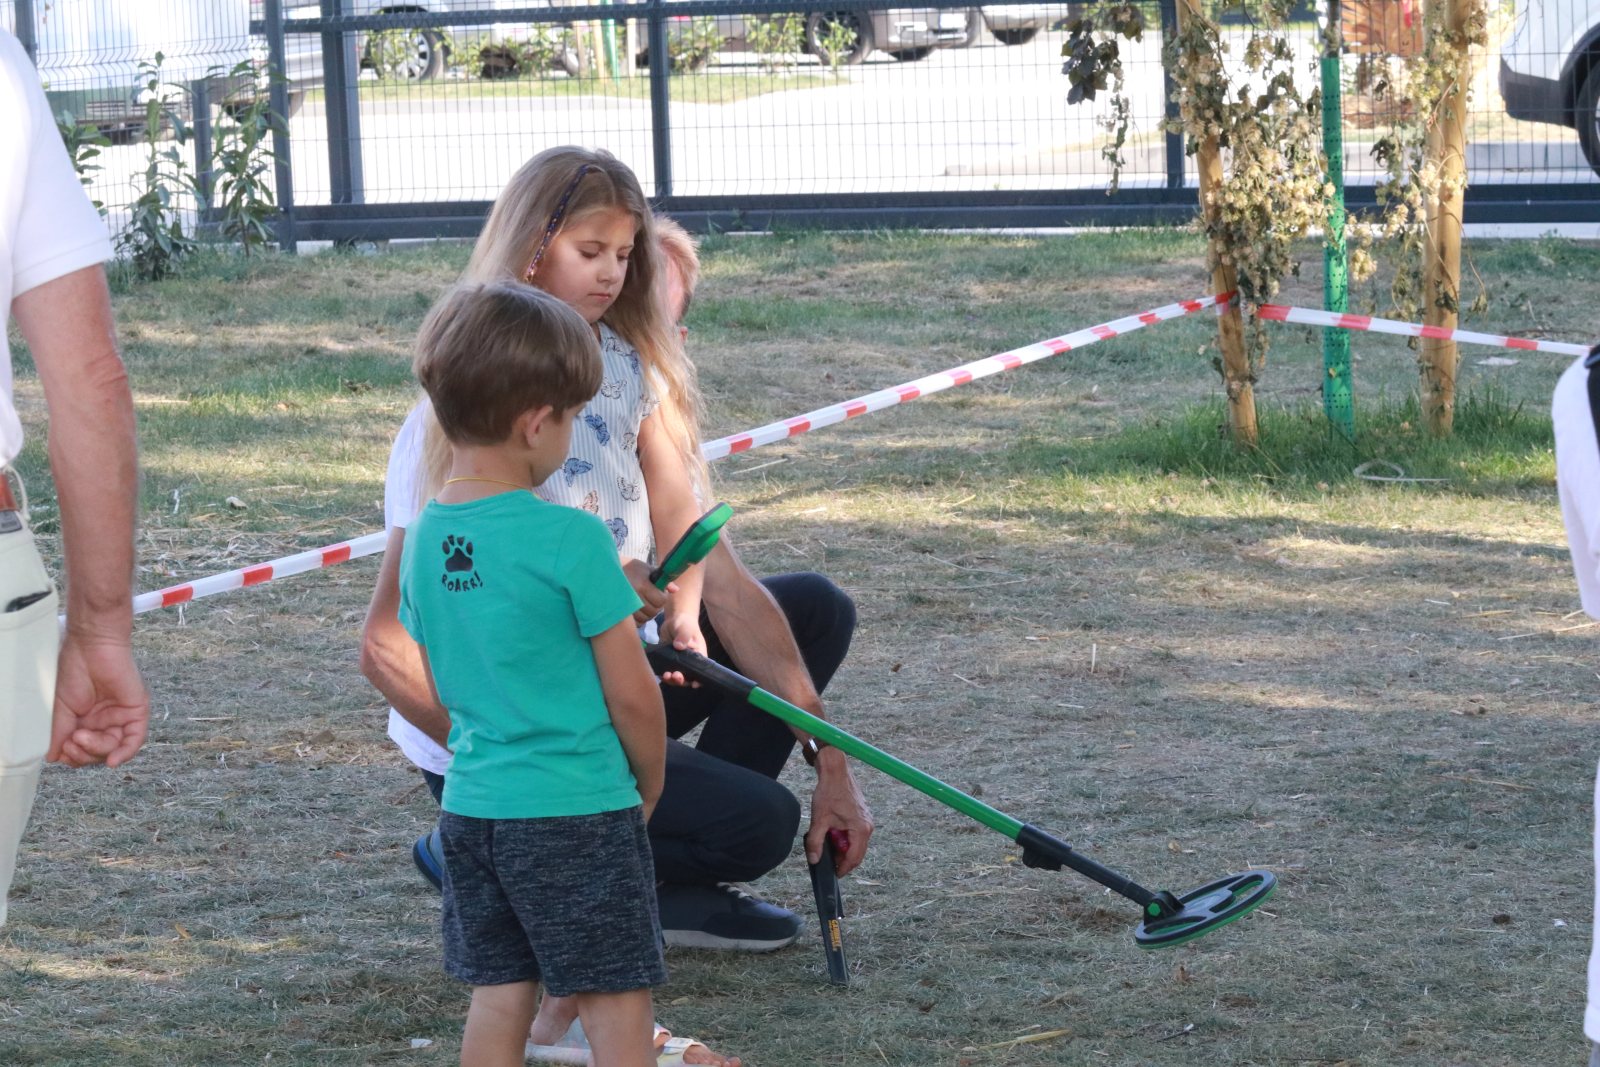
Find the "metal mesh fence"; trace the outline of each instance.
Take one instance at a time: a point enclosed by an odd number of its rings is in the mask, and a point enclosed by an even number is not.
[[[175,208],[192,220],[197,208],[192,181],[202,177],[212,144],[207,135],[199,139],[200,160],[190,153],[192,124],[209,125],[212,109],[230,108],[254,96],[257,86],[249,64],[261,45],[250,36],[248,3],[193,2],[130,3],[111,0],[0,0],[0,26],[18,36],[34,57],[52,111],[64,126],[78,126],[82,137],[97,133],[111,142],[82,163],[92,196],[103,204],[114,233],[127,225],[130,204],[137,200],[143,186],[140,177],[150,165],[152,134],[159,150],[180,146],[178,158],[162,160],[163,174]],[[197,116],[196,101],[206,102]]]
[[[185,89],[174,105],[202,136],[183,147],[195,174],[206,171],[211,125],[267,83],[218,75],[277,53],[286,78],[278,99],[288,118],[277,191],[310,237],[340,233],[338,220],[364,219],[368,235],[469,231],[514,170],[538,150],[560,142],[606,147],[634,168],[646,189],[673,209],[737,211],[752,203],[784,203],[833,221],[828,208],[853,204],[863,222],[893,220],[896,205],[938,203],[947,222],[1002,220],[1007,204],[1030,208],[1027,221],[1083,222],[1119,205],[1162,204],[1173,218],[1193,208],[1194,165],[1163,125],[1170,86],[1162,67],[1163,23],[1172,23],[1172,0],[1147,4],[1145,39],[1121,44],[1131,123],[1119,193],[1107,198],[1107,96],[1070,106],[1061,67],[1068,3],[963,7],[953,0],[912,8],[875,8],[865,0],[834,0],[829,11],[782,12],[763,0],[651,0],[647,3],[558,5],[532,0],[419,0],[398,13],[376,0],[0,0],[0,24],[16,29],[19,11],[31,14],[39,68],[57,106],[108,129],[117,143],[102,152],[92,186],[116,220],[149,157],[140,135],[150,62],[161,52],[160,80]],[[1491,7],[1490,47],[1474,72],[1468,167],[1480,220],[1564,213],[1577,221],[1600,217],[1590,157],[1600,160],[1596,118],[1600,76],[1589,77],[1600,10],[1591,0],[1516,0]],[[1407,0],[1347,0],[1344,6],[1344,172],[1354,203],[1381,176],[1370,150],[1389,121],[1414,117],[1391,91],[1399,59],[1420,45],[1420,11]],[[1315,83],[1320,29],[1310,8],[1291,29],[1307,92]],[[1231,23],[1223,34],[1238,56],[1247,30]]]

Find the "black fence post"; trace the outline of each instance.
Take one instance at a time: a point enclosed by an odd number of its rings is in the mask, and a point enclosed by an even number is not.
[[[38,61],[37,50],[37,24],[35,18],[33,0],[15,0],[14,12],[16,36],[32,62],[37,66]]]
[[[1180,189],[1184,186],[1185,143],[1183,133],[1169,128],[1165,137],[1166,187],[1170,189]],[[1167,46],[1177,34],[1177,19],[1176,0],[1159,0],[1159,6],[1164,57]],[[1174,99],[1176,84],[1169,66],[1164,60],[1162,65],[1164,113],[1169,123],[1175,123],[1180,116],[1178,105]]]
[[[358,204],[364,202],[364,172],[362,156],[358,82],[360,69],[354,34],[343,30],[322,33],[322,44],[331,202],[337,204]],[[321,13],[325,19],[345,15],[346,0],[321,0]]]
[[[672,196],[671,144],[670,139],[669,58],[666,18],[662,0],[651,0],[648,10],[648,48],[654,172],[654,197],[658,202]]]
[[[288,85],[285,58],[285,28],[281,0],[264,0],[263,18],[268,47],[270,86],[270,105],[273,116],[273,151],[275,166],[275,182],[279,213],[275,229],[280,248],[291,253],[296,251],[295,207],[293,191],[291,149],[288,127]]]

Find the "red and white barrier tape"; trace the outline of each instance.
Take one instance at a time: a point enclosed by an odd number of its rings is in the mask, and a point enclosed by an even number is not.
[[[798,416],[703,444],[702,453],[708,462],[871,412],[890,407],[1020,366],[1222,304],[1233,298],[1231,293],[1172,304],[986,358],[955,368]],[[135,596],[132,608],[136,614],[317,569],[384,551],[388,533],[378,532],[346,542]]]
[[[1257,308],[1259,318],[1267,320],[1453,341],[1512,349],[1538,351],[1571,356],[1581,356],[1589,353],[1589,347],[1584,345],[1519,338],[1459,329],[1452,330],[1391,319],[1264,303]]]
[[[708,462],[909,401],[1017,367],[1138,330],[1146,326],[1227,303],[1234,294],[1228,293],[1172,304],[1006,352],[787,419],[702,444],[702,455]]]
[[[709,462],[899,404],[1134,331],[1156,323],[1226,304],[1235,294],[1227,293],[1168,305],[982,359],[939,373],[702,444],[702,455]],[[382,552],[387,542],[387,532],[378,532],[345,542],[136,596],[132,605],[135,613],[181,604],[198,598],[266,582]],[[1452,330],[1384,318],[1265,303],[1256,312],[1264,320],[1437,339],[1573,356],[1587,355],[1589,346],[1519,338],[1458,329]]]
[[[205,596],[259,584],[382,552],[388,540],[387,532],[379,531],[353,540],[289,556],[275,561],[202,578],[195,581],[141,594],[133,599],[134,614],[181,604]]]

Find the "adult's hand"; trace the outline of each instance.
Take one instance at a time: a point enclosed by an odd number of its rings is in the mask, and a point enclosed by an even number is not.
[[[104,762],[108,767],[117,767],[132,757],[144,742],[148,730],[149,696],[142,682],[128,642],[115,639],[97,639],[68,631],[59,655],[51,738],[46,759],[78,767]]]
[[[836,871],[841,875],[848,874],[861,864],[875,828],[871,813],[851,771],[849,762],[837,748],[824,747],[816,754],[817,783],[812,796],[810,825],[805,837],[805,846],[808,862],[815,863],[821,859],[824,838],[831,829],[843,830],[848,837],[848,848],[836,857]]]
[[[60,654],[49,759],[79,766],[103,761],[114,767],[133,757],[148,731],[148,698],[131,655],[133,540],[137,495],[135,419],[127,374],[116,345],[105,272],[98,266],[78,269],[16,295],[10,310],[31,350],[49,410],[48,454],[56,486],[66,575],[67,633]]]

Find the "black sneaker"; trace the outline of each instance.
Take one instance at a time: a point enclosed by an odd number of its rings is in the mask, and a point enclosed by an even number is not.
[[[660,921],[666,946],[756,952],[772,951],[792,944],[800,935],[803,923],[795,913],[762,900],[741,886],[730,883],[718,883],[714,885],[662,885],[658,891]]]
[[[442,892],[442,884],[444,861],[439,830],[436,828],[418,839],[413,845],[412,857],[418,870],[434,889]]]

